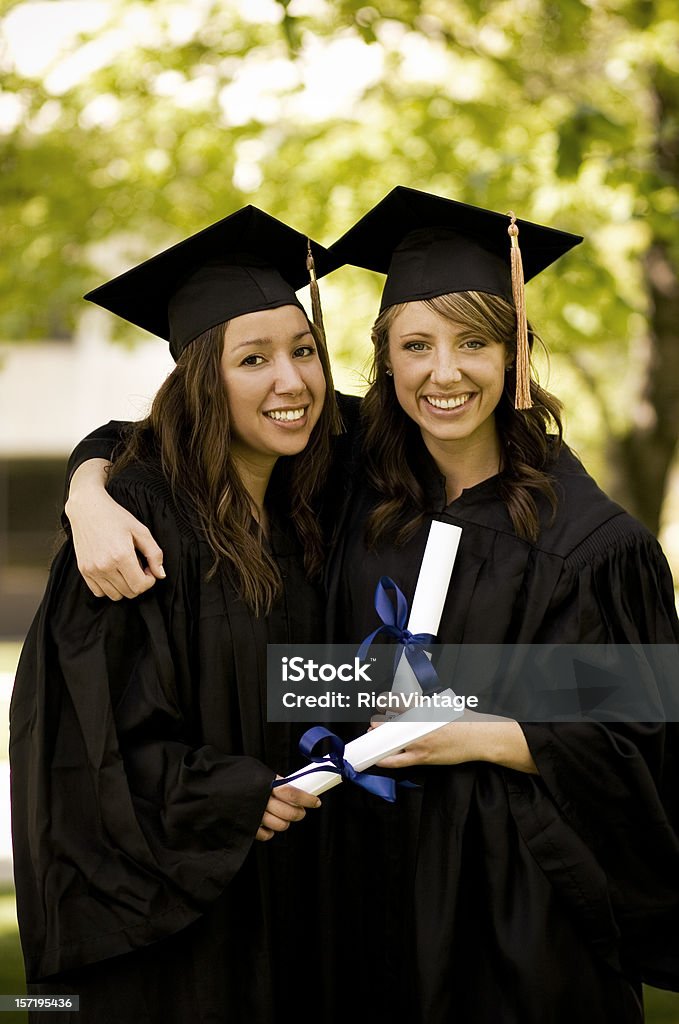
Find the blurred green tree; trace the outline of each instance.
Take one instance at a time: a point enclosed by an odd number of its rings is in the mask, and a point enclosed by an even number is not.
[[[197,0],[193,5],[117,0],[76,4],[53,0],[3,4],[0,112],[0,197],[4,210],[4,257],[0,278],[0,335],[14,338],[70,335],[86,288],[250,200],[328,244],[396,183],[410,185],[582,233],[586,244],[529,286],[530,314],[559,360],[571,407],[577,407],[576,437],[600,435],[610,489],[656,532],[679,429],[679,305],[677,211],[679,124],[679,28],[672,0],[390,0],[367,5],[354,0]],[[363,362],[379,282],[346,269],[342,286],[327,282],[336,356],[347,365]],[[48,9],[80,13],[81,31],[66,33],[45,66],[18,57],[18,36],[49,31]]]

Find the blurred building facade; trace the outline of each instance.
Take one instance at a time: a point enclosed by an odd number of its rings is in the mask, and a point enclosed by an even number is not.
[[[173,365],[166,345],[158,339],[143,340],[131,348],[111,341],[106,334],[106,317],[96,309],[84,315],[78,333],[72,340],[34,343],[0,343],[0,640],[22,640],[41,599],[51,559],[61,539],[60,516],[63,500],[64,475],[68,456],[79,439],[98,425],[112,419],[135,419],[144,415],[152,397]]]

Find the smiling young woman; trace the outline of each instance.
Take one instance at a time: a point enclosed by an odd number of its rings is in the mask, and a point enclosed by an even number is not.
[[[363,448],[329,566],[329,613],[336,642],[359,644],[380,625],[374,588],[385,575],[412,600],[432,520],[450,523],[462,532],[441,618],[434,655],[442,683],[465,695],[487,681],[453,674],[467,644],[498,651],[508,658],[519,649],[580,651],[580,645],[664,645],[672,668],[654,678],[666,694],[674,691],[679,632],[671,575],[656,538],[602,492],[561,438],[560,404],[530,377],[531,324],[524,319],[523,278],[516,251],[519,231],[526,281],[582,240],[569,234],[398,186],[330,248],[339,260],[386,274],[380,310],[373,329],[374,360],[362,408]],[[641,983],[679,988],[679,808],[674,783],[679,738],[675,721],[639,724],[623,707],[612,721],[535,710],[539,692],[551,679],[514,677],[499,673],[507,695],[501,715],[491,722],[468,713],[380,762],[384,770],[401,771],[418,787],[404,790],[397,805],[371,806],[359,793],[348,792],[360,871],[342,905],[369,905],[376,939],[364,973],[381,979],[372,1010],[383,1019],[438,1024],[502,1024],[642,1023]],[[511,699],[525,684],[530,714],[521,717]]]
[[[259,614],[265,612],[281,589],[280,573],[261,538],[253,529],[253,517],[267,534],[266,491],[279,458],[287,457],[276,477],[293,497],[291,518],[300,539],[305,567],[311,576],[318,575],[323,559],[323,538],[312,505],[329,461],[331,432],[337,429],[333,395],[326,404],[326,376],[331,373],[324,342],[299,306],[288,305],[242,314],[203,333],[180,354],[174,371],[159,389],[147,420],[129,425],[111,471],[111,480],[133,463],[149,456],[149,446],[159,446],[161,460],[171,485],[184,490],[214,554],[211,576],[222,562],[231,566],[246,603]],[[293,409],[294,420],[273,418],[278,409]],[[303,416],[294,415],[299,406]]]
[[[491,448],[498,437],[493,422],[493,413],[502,393],[508,356],[504,342],[493,342],[485,330],[481,338],[469,329],[437,312],[434,299],[404,304],[400,309],[393,307],[389,329],[388,364],[394,379],[395,394],[400,406],[419,427],[429,450],[440,447],[442,453],[448,451],[458,460],[474,449],[480,453]],[[495,470],[499,464],[499,449],[494,458]]]
[[[315,845],[298,824],[319,800],[287,784],[272,790],[272,781],[298,767],[297,726],[265,724],[267,644],[316,641],[322,629],[323,604],[319,581],[324,549],[316,510],[338,419],[324,339],[308,319],[294,291],[306,283],[307,238],[249,206],[91,293],[97,302],[168,340],[177,364],[155,397],[148,417],[124,429],[108,481],[109,494],[160,540],[164,556],[164,581],[132,602],[96,601],[81,581],[70,536],[55,558],[43,600],[22,650],[11,706],[12,819],[18,918],[30,995],[79,995],[80,1010],[56,1014],[59,1021],[178,1024],[190,1021],[272,1024],[293,1014],[297,996],[290,983],[295,953],[316,913]]]
[[[515,409],[516,314],[511,304],[501,296],[468,290],[385,307],[374,323],[372,384],[363,402],[362,413],[366,426],[366,472],[380,498],[369,518],[368,535],[371,544],[394,531],[400,542],[413,534],[422,518],[411,509],[422,505],[423,495],[417,472],[406,456],[415,424],[419,428],[424,444],[446,478],[446,493],[450,502],[464,490],[502,471],[502,486],[511,520],[518,536],[535,540],[540,529],[534,495],[540,493],[554,506],[555,496],[547,466],[558,454],[562,441],[561,402],[531,379],[532,407],[517,415]],[[529,324],[529,344],[532,349],[535,335]]]
[[[251,314],[246,322],[239,318],[225,327],[221,369],[234,437],[232,454],[243,470],[249,464],[259,461],[264,466],[282,455],[295,455],[304,449],[321,414],[325,393],[325,381],[315,338],[303,312],[289,305],[276,310],[264,310]]]

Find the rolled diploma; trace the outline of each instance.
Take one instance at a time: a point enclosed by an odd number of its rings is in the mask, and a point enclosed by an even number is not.
[[[437,635],[462,531],[459,526],[434,520],[431,524],[414,594],[407,627],[412,634],[425,633]],[[395,673],[391,692],[406,694],[422,692],[421,687],[403,652]]]
[[[437,721],[388,721],[347,743],[345,747],[344,756],[358,772],[373,765],[383,758],[404,748],[410,743],[447,723],[440,720],[441,711],[437,711],[439,717]],[[286,777],[292,785],[306,792],[317,795],[339,784],[343,780],[337,772],[316,771],[316,772],[295,778],[296,773]],[[312,763],[299,770],[300,773],[316,766]]]
[[[460,527],[436,520],[431,523],[407,626],[413,634],[423,632],[437,634],[462,531]],[[463,711],[453,711],[442,721],[440,709],[432,709],[437,716],[435,720],[422,720],[424,709],[411,709],[348,743],[345,748],[344,756],[357,771],[361,771],[436,729],[462,715]],[[307,792],[318,795],[343,781],[337,772],[318,771],[313,773],[290,779],[292,785]],[[392,691],[404,693],[421,692],[421,688],[406,658],[402,656],[396,671]]]

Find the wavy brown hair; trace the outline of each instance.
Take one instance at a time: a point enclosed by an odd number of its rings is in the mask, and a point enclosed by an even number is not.
[[[283,586],[278,566],[262,542],[262,532],[253,530],[252,500],[239,475],[231,453],[231,426],[228,402],[221,372],[221,361],[226,323],[208,329],[183,350],[175,367],[156,394],[148,417],[132,425],[114,459],[111,474],[119,473],[126,465],[158,460],[178,504],[191,509],[215,557],[207,578],[211,578],[221,568],[231,568],[239,594],[256,615],[267,614]],[[310,323],[326,382],[326,395],[323,409],[306,448],[295,456],[280,456],[275,469],[277,501],[281,500],[304,552],[304,568],[309,578],[319,578],[323,562],[324,544],[315,501],[329,469],[332,435],[342,430],[327,350],[319,331]]]
[[[399,546],[412,537],[422,523],[427,507],[425,492],[420,484],[414,443],[420,432],[398,403],[392,378],[387,373],[390,326],[405,304],[386,307],[373,325],[374,356],[369,378],[371,385],[362,403],[367,478],[380,497],[367,520],[366,539],[371,548],[387,536]],[[516,376],[513,366],[506,371],[504,390],[494,413],[501,446],[500,491],[518,537],[534,541],[539,535],[539,515],[534,495],[538,492],[546,497],[554,512],[556,508],[556,495],[548,474],[548,466],[558,453],[562,440],[561,403],[533,380],[529,383],[533,408],[518,411],[514,407]],[[513,306],[501,297],[473,291],[443,295],[422,301],[431,310],[489,342],[504,343],[513,365],[516,350],[516,314]],[[536,336],[529,323],[529,343],[532,348]]]

